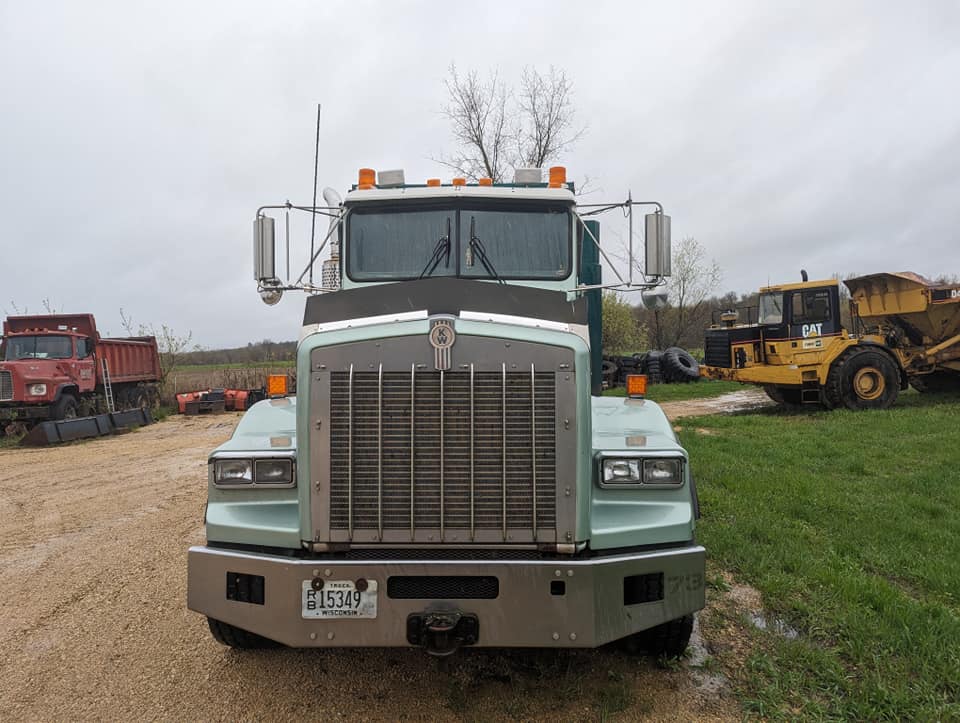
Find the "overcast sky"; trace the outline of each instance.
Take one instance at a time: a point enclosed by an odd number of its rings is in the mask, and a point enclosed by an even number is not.
[[[748,291],[767,282],[798,280],[801,266],[815,279],[837,273],[912,270],[929,276],[960,271],[960,2],[934,2],[486,2],[66,3],[0,1],[0,309],[41,311],[46,297],[57,310],[96,313],[102,332],[120,333],[120,307],[138,322],[170,325],[208,348],[297,338],[303,294],[288,294],[276,308],[262,305],[251,276],[251,220],[259,204],[311,199],[316,102],[323,103],[319,183],[345,192],[359,167],[405,168],[408,181],[451,175],[429,159],[450,147],[448,127],[440,113],[448,64],[517,79],[524,65],[563,67],[574,83],[577,113],[590,130],[564,160],[574,178],[590,175],[601,190],[590,199],[655,198],[672,214],[674,239],[694,235],[724,270],[723,290]]]

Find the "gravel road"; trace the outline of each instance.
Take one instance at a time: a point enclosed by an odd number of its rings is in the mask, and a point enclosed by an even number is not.
[[[739,719],[740,713],[727,694],[693,667],[660,670],[651,661],[611,650],[569,653],[471,651],[454,657],[444,668],[417,650],[285,650],[239,653],[220,646],[210,637],[203,618],[185,609],[186,548],[202,541],[207,452],[230,435],[239,416],[229,414],[210,417],[175,417],[129,434],[47,449],[0,448],[0,651],[0,720],[165,719],[538,720],[672,720]]]

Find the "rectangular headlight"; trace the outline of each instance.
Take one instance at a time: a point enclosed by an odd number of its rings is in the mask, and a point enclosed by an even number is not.
[[[641,482],[640,471],[640,459],[605,459],[603,462],[603,480],[605,484],[637,484]]]
[[[225,459],[216,461],[214,467],[214,479],[215,483],[228,485],[239,484],[248,484],[253,482],[253,468],[252,461],[248,459]]]
[[[647,485],[673,485],[678,486],[683,484],[682,468],[682,460],[678,458],[663,458],[661,459],[646,459],[643,463],[643,483]]]
[[[38,384],[32,384],[28,386],[28,394],[32,396],[41,396],[46,394],[47,390],[47,386],[43,382]]]
[[[257,460],[255,463],[255,482],[258,484],[289,484],[293,482],[293,466],[291,460],[277,459],[272,459],[268,460]]]

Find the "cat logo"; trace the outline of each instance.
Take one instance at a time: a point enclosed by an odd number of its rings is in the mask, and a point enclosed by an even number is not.
[[[445,371],[451,368],[451,348],[456,340],[453,319],[448,317],[439,317],[431,320],[431,326],[429,334],[429,341],[435,352],[435,369]]]
[[[811,324],[804,324],[802,327],[802,336],[806,338],[811,337],[816,337],[822,335],[822,323],[813,323]]]

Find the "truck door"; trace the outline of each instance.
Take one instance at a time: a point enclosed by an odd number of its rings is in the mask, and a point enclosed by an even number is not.
[[[838,335],[840,331],[839,312],[839,296],[837,287],[821,287],[791,291],[789,295],[788,313],[789,321],[789,337],[792,347],[798,350],[822,349],[826,343],[826,339]]]
[[[81,392],[88,392],[94,390],[96,383],[96,377],[95,364],[93,354],[93,344],[90,338],[83,337],[76,340],[76,357],[77,361],[74,366],[76,373],[76,378]]]

